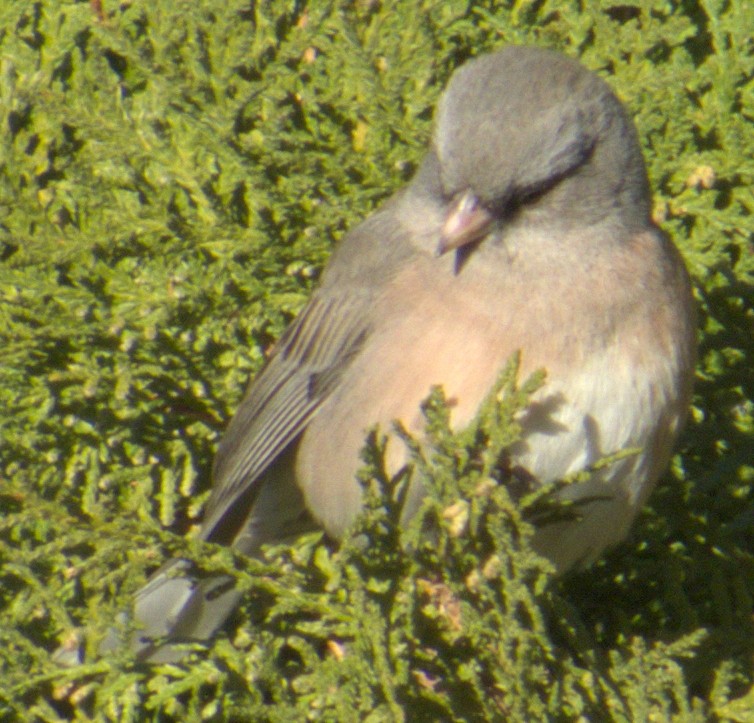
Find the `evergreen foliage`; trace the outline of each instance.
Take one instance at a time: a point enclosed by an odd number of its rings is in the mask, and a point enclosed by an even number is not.
[[[5,0],[0,6],[0,721],[412,720],[754,721],[754,193],[754,9],[745,0],[499,1],[254,0]],[[514,359],[473,428],[452,434],[440,389],[424,405],[433,444],[422,452],[405,432],[413,467],[432,490],[419,516],[405,531],[397,525],[404,479],[385,475],[379,429],[364,450],[365,512],[339,550],[311,535],[255,561],[192,539],[208,494],[210,465],[219,436],[266,351],[306,300],[334,242],[411,176],[429,140],[433,105],[453,69],[466,59],[509,43],[534,43],[560,49],[603,75],[635,114],[655,195],[656,218],[679,245],[694,278],[701,318],[697,389],[691,419],[677,455],[629,539],[589,569],[553,581],[550,565],[530,549],[531,519],[553,511],[541,495],[514,499],[495,479],[500,452],[516,438],[515,415],[540,379],[518,380]],[[180,664],[143,667],[123,651],[102,660],[91,654],[104,631],[157,564],[176,553],[191,559],[202,572],[228,571],[249,594],[213,644]],[[54,666],[49,655],[85,627],[91,662],[70,670]]]

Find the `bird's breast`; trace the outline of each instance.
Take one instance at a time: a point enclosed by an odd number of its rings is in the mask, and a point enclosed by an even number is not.
[[[635,291],[625,290],[625,278],[615,279],[615,274],[563,275],[518,273],[514,263],[508,275],[467,267],[459,273],[440,273],[428,263],[408,267],[386,287],[374,309],[374,330],[361,352],[345,372],[336,390],[323,404],[302,437],[296,460],[296,475],[310,508],[331,535],[339,538],[360,508],[361,494],[355,477],[367,431],[376,424],[386,433],[395,419],[419,434],[423,423],[419,407],[434,385],[442,385],[451,405],[451,421],[457,429],[469,423],[513,352],[522,351],[522,377],[542,367],[547,373],[547,382],[523,417],[524,437],[512,451],[515,461],[541,482],[553,481],[626,447],[657,448],[650,459],[628,461],[599,481],[613,483],[630,520],[645,496],[646,483],[664,463],[686,402],[678,381],[683,354],[674,350],[673,313],[652,311],[654,321],[646,323],[641,286],[655,281],[626,273]],[[387,467],[396,472],[405,461],[405,449],[398,438],[388,440]],[[417,489],[412,496],[414,505],[422,493]],[[574,550],[580,557],[590,551]]]

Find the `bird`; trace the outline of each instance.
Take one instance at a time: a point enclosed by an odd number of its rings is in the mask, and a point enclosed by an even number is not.
[[[575,500],[588,500],[577,518],[536,530],[532,544],[560,573],[593,562],[605,549],[623,539],[668,462],[690,406],[696,355],[695,307],[689,275],[678,249],[652,220],[649,181],[635,124],[606,81],[566,54],[537,46],[511,45],[468,60],[455,70],[437,104],[432,138],[413,178],[338,242],[310,299],[281,337],[246,392],[219,445],[213,467],[213,484],[199,537],[256,556],[264,545],[319,528],[335,541],[342,538],[362,507],[362,489],[356,479],[367,431],[398,420],[421,439],[423,419],[419,405],[438,384],[451,402],[451,424],[457,430],[469,424],[512,354],[520,353],[522,375],[545,368],[548,379],[519,418],[523,437],[509,449],[511,461],[539,486],[560,480],[621,449],[639,450],[559,493]],[[185,560],[172,560],[158,570],[135,597],[133,651],[144,662],[173,661],[182,655],[176,642],[209,640],[236,607],[241,595],[228,576],[194,579]],[[388,431],[385,463],[393,473],[407,462],[407,449]],[[410,480],[402,515],[405,521],[418,511],[425,491],[420,481]],[[102,646],[106,650],[119,645],[113,631]]]

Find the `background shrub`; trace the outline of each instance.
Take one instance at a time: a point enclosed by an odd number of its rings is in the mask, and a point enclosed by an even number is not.
[[[0,9],[0,551],[0,718],[10,720],[516,719],[665,720],[753,720],[754,332],[753,138],[754,12],[745,1],[501,2],[125,0],[6,0]],[[376,501],[360,523],[373,542],[366,551],[355,537],[336,555],[317,536],[272,552],[269,566],[174,535],[196,529],[208,491],[210,464],[220,434],[267,349],[305,301],[334,242],[410,177],[427,145],[435,100],[453,69],[465,59],[509,43],[534,43],[562,50],[605,76],[636,117],[655,194],[655,215],[678,244],[694,277],[701,318],[698,381],[691,422],[671,468],[627,541],[592,568],[545,587],[548,566],[530,553],[520,510],[497,492],[469,512],[479,530],[508,529],[516,545],[496,552],[441,531],[451,560],[444,571],[429,557],[408,555],[394,528],[379,522],[393,487],[380,470],[377,438],[367,467]],[[203,570],[229,569],[249,591],[248,600],[209,651],[185,664],[144,669],[123,654],[67,671],[54,667],[49,653],[80,624],[101,632],[158,561],[177,552],[201,561]],[[481,554],[515,561],[492,576],[470,579],[469,560]],[[438,405],[436,474],[450,470],[440,451],[460,442],[444,429]],[[470,491],[473,480],[460,476],[457,491]]]

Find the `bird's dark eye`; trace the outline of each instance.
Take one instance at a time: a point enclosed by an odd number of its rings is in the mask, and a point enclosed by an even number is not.
[[[487,200],[480,200],[480,204],[484,209],[497,218],[506,218],[514,213],[518,206],[518,202],[510,194],[503,197]]]
[[[519,205],[528,205],[536,203],[541,198],[550,190],[555,183],[545,184],[538,187],[524,190],[516,196]]]
[[[557,184],[557,179],[550,182],[527,188],[516,189],[513,193],[502,198],[496,199],[490,202],[485,202],[484,205],[491,213],[500,218],[509,218],[515,215],[524,207],[536,204],[540,199],[550,191],[553,186]]]
[[[529,205],[535,204],[544,196],[563,181],[566,177],[573,174],[573,170],[569,170],[563,173],[550,176],[528,186],[518,188],[514,194],[518,206]]]

